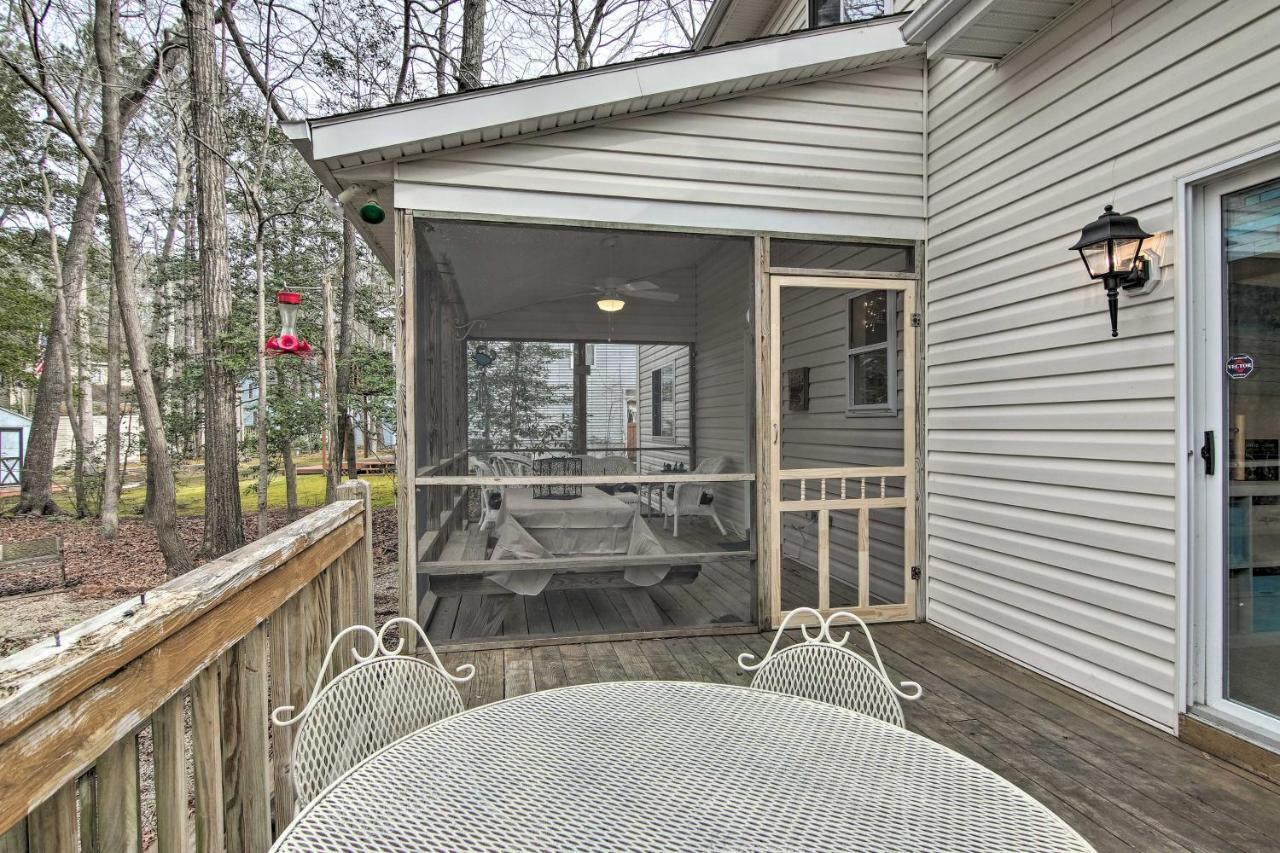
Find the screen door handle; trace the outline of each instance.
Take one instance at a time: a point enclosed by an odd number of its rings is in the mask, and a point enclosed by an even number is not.
[[[1215,432],[1207,429],[1204,433],[1204,443],[1200,450],[1200,457],[1204,460],[1205,470],[1204,472],[1206,476],[1213,476],[1215,473],[1216,463]]]

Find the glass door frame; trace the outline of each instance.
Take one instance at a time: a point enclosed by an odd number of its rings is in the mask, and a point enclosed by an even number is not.
[[[1227,338],[1223,244],[1222,198],[1243,189],[1280,178],[1280,158],[1271,157],[1228,166],[1197,182],[1184,181],[1188,209],[1186,266],[1189,303],[1189,345],[1183,350],[1189,360],[1190,403],[1188,417],[1189,518],[1190,522],[1186,589],[1189,651],[1186,704],[1200,716],[1219,718],[1273,744],[1280,744],[1280,718],[1229,698],[1226,694],[1226,643],[1228,486],[1231,462],[1225,372]],[[1207,431],[1214,434],[1212,458],[1215,472],[1208,476],[1202,456]]]
[[[767,273],[768,327],[765,342],[767,370],[767,430],[761,438],[766,446],[764,476],[768,482],[766,508],[761,522],[769,527],[760,538],[759,556],[767,579],[766,611],[770,627],[778,628],[789,611],[781,610],[782,514],[789,512],[817,512],[818,538],[817,545],[819,600],[812,605],[824,616],[840,611],[850,611],[867,622],[914,621],[916,614],[916,425],[916,277],[875,278],[817,271]],[[849,294],[878,290],[899,294],[903,324],[901,335],[903,379],[902,390],[903,454],[901,466],[885,467],[857,466],[783,469],[781,454],[782,345],[781,296],[783,287],[839,289]],[[903,540],[903,603],[874,605],[870,601],[868,530],[871,509],[901,508],[904,513]],[[858,602],[856,606],[830,606],[828,517],[832,511],[858,512],[859,522]],[[800,481],[800,499],[782,500],[782,483]],[[902,496],[884,495],[885,478],[902,478]],[[817,492],[818,497],[806,497],[806,482]],[[792,625],[801,625],[814,620],[792,619]],[[848,483],[853,483],[857,496],[850,496]]]

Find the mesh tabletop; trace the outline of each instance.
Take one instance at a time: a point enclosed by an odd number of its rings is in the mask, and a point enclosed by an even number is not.
[[[931,740],[839,707],[748,688],[690,682],[622,682],[576,686],[529,694],[453,716],[400,740],[351,771],[303,811],[277,842],[278,851],[683,851],[750,850],[1090,851],[1090,846],[1050,811],[1000,777]]]

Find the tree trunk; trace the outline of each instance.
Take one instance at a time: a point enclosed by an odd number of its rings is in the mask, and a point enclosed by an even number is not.
[[[324,321],[324,374],[323,383],[326,395],[325,406],[325,429],[328,439],[328,463],[326,473],[326,504],[331,503],[336,499],[336,489],[342,463],[339,419],[338,415],[336,365],[336,338],[334,326],[334,310],[331,277],[325,273],[322,282]]]
[[[118,503],[122,476],[119,470],[121,437],[121,350],[119,313],[114,302],[115,296],[113,287],[107,317],[107,347],[106,430],[103,466],[103,488],[101,508],[101,532],[108,538],[114,538],[118,531]]]
[[[222,91],[213,31],[213,10],[211,0],[183,0],[182,7],[186,22],[192,91],[191,112],[196,144],[198,226],[204,342],[203,369],[205,441],[204,468],[205,500],[203,556],[213,559],[244,545],[239,487],[239,457],[236,416],[237,379],[221,357],[230,325],[232,302],[229,267],[226,216],[226,166],[221,156],[225,146],[222,112]]]
[[[60,513],[60,507],[52,500],[53,470],[60,403],[64,394],[64,372],[60,363],[60,349],[56,341],[61,333],[61,313],[54,305],[43,357],[43,369],[37,389],[31,427],[21,472],[20,497],[15,513],[41,516]]]
[[[257,286],[257,369],[258,403],[255,412],[255,419],[258,457],[257,508],[258,532],[259,539],[267,532],[267,494],[269,486],[269,449],[267,360],[265,347],[266,335],[266,296],[265,263],[262,228],[259,222],[255,242],[255,258]]]
[[[283,466],[285,475],[286,497],[286,522],[291,523],[298,518],[298,500],[296,467],[292,451],[292,444],[291,439],[285,438],[282,445]]]
[[[337,315],[338,331],[336,367],[336,387],[338,411],[338,444],[335,451],[340,459],[354,458],[354,449],[350,441],[354,432],[350,402],[352,391],[351,351],[353,331],[354,304],[357,272],[357,256],[356,233],[352,222],[344,216],[343,221],[343,259],[341,288]],[[356,476],[353,465],[350,474],[352,478]]]
[[[148,444],[148,455],[153,458],[155,477],[155,526],[158,543],[171,577],[192,569],[191,557],[177,530],[175,489],[167,440],[152,379],[152,368],[133,279],[130,238],[122,170],[122,116],[118,99],[120,62],[117,53],[119,0],[95,0],[94,41],[102,89],[103,193],[108,213],[111,264],[124,336],[128,347],[134,383]]]
[[[43,156],[40,163],[40,174],[43,191],[42,214],[48,226],[50,261],[55,273],[55,300],[54,307],[58,320],[56,326],[58,333],[55,343],[58,349],[58,359],[63,370],[62,383],[64,403],[73,437],[74,451],[73,480],[77,517],[83,517],[87,514],[84,478],[85,442],[81,424],[81,416],[74,393],[71,335],[72,315],[70,311],[66,280],[63,273],[59,240],[53,222],[53,194],[46,169],[46,163]]]
[[[458,69],[458,91],[468,91],[479,87],[482,83],[482,77],[485,31],[486,0],[463,0],[463,26],[460,57]]]

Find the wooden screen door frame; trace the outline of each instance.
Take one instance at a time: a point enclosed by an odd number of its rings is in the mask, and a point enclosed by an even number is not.
[[[784,512],[817,512],[819,601],[809,604],[825,616],[838,611],[850,611],[868,622],[914,620],[916,612],[916,582],[913,569],[916,557],[916,480],[914,467],[916,438],[916,339],[914,323],[917,279],[861,277],[816,273],[810,274],[768,274],[767,336],[763,342],[767,358],[768,387],[760,403],[768,409],[763,474],[767,481],[762,522],[769,528],[759,537],[764,587],[762,601],[773,628],[778,628],[786,614],[781,607],[782,529]],[[781,297],[783,287],[839,289],[850,293],[876,290],[897,293],[901,301],[902,329],[903,465],[893,467],[842,467],[783,469],[781,455],[782,358]],[[869,518],[871,509],[904,509],[903,548],[903,603],[871,604],[870,600]],[[830,597],[830,512],[858,512],[858,602],[831,602]],[[782,500],[782,484],[800,480],[800,499]],[[885,479],[902,478],[902,496],[885,496]]]

